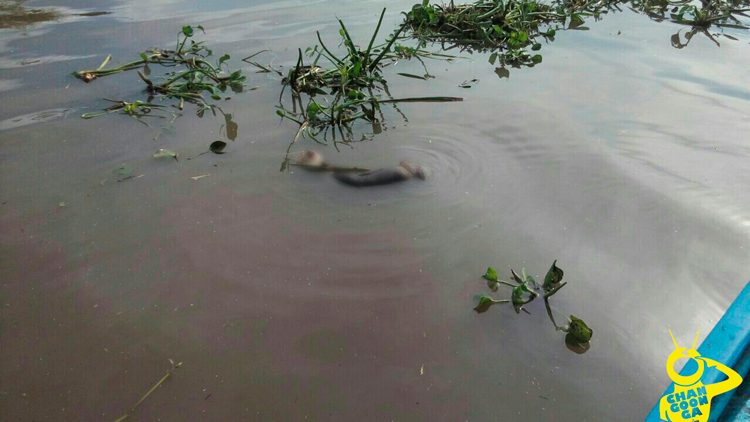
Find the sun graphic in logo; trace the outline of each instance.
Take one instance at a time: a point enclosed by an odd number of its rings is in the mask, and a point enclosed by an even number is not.
[[[709,418],[711,402],[713,398],[735,388],[741,384],[742,378],[737,372],[723,364],[714,360],[700,355],[696,348],[698,337],[698,332],[691,348],[680,347],[670,330],[670,335],[676,349],[667,357],[666,370],[669,377],[674,383],[674,391],[662,397],[659,406],[659,413],[661,420],[669,421],[700,422],[706,422]],[[681,375],[674,370],[674,366],[677,361],[686,358],[692,360],[696,363],[697,369],[692,375]],[[706,368],[714,368],[727,376],[725,380],[712,384],[704,385],[701,379]]]

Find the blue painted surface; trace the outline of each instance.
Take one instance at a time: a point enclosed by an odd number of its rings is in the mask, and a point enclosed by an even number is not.
[[[748,378],[750,370],[750,283],[748,283],[698,349],[700,355],[708,357],[725,364],[733,369],[743,377],[743,382],[738,388],[713,399],[709,421],[736,422],[750,422],[750,382]],[[705,371],[702,380],[704,384],[710,384],[724,379],[724,375],[717,371]],[[659,396],[654,407],[645,419],[646,422],[659,422]],[[694,361],[690,360],[681,371],[681,375],[690,375],[697,369]],[[665,395],[672,392],[675,384],[671,384],[665,391]]]

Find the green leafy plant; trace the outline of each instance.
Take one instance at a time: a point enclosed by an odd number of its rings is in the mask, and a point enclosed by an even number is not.
[[[542,62],[542,55],[538,52],[542,47],[542,43],[553,41],[558,30],[586,30],[586,20],[590,18],[597,20],[607,13],[618,11],[624,6],[658,21],[666,20],[692,27],[685,35],[687,42],[682,43],[678,33],[672,36],[672,45],[682,49],[696,33],[703,33],[718,45],[715,37],[719,35],[736,40],[732,35],[721,33],[709,34],[709,27],[748,29],[748,25],[739,18],[749,18],[750,0],[702,0],[698,3],[690,0],[479,0],[464,4],[456,4],[452,1],[446,4],[431,4],[429,0],[423,0],[406,12],[404,22],[410,35],[419,40],[423,47],[427,43],[439,44],[444,51],[456,48],[464,51],[489,53],[489,64],[498,65],[496,72],[501,79],[509,76],[508,67],[532,67]]]
[[[225,69],[230,56],[226,53],[212,63],[210,58],[214,52],[206,46],[204,41],[194,41],[195,28],[205,32],[203,26],[182,26],[175,50],[150,49],[140,53],[140,59],[115,67],[107,67],[112,58],[109,54],[97,69],[82,70],[74,72],[74,76],[88,83],[98,78],[137,69],[138,76],[145,84],[149,99],[145,101],[136,101],[132,102],[118,101],[119,105],[111,107],[100,113],[86,113],[81,117],[88,118],[100,116],[115,111],[120,111],[128,115],[143,117],[153,109],[161,106],[153,103],[153,99],[158,97],[176,101],[175,107],[182,111],[186,102],[198,105],[197,114],[202,117],[206,110],[210,110],[215,116],[218,107],[211,102],[229,98],[227,90],[236,93],[243,92],[245,77],[240,70],[230,72]],[[169,69],[156,79],[151,76],[153,66]]]
[[[162,105],[144,102],[139,100],[131,102],[105,99],[107,101],[113,102],[114,104],[103,111],[98,112],[86,113],[82,114],[82,118],[89,119],[113,112],[121,111],[122,112],[129,115],[142,117],[148,115],[154,109],[158,109],[163,107]]]
[[[566,340],[571,346],[588,343],[592,335],[592,331],[583,320],[571,315],[569,324],[560,327],[555,321],[548,299],[568,283],[562,281],[565,272],[556,265],[557,261],[555,260],[545,275],[544,281],[541,285],[523,268],[519,275],[515,270],[511,269],[512,282],[499,279],[497,271],[494,267],[488,267],[483,277],[487,282],[489,288],[494,292],[498,291],[501,285],[512,288],[510,299],[496,299],[486,293],[477,297],[477,304],[473,309],[478,313],[484,313],[492,306],[496,304],[511,303],[517,314],[521,311],[530,313],[523,307],[542,295],[548,315],[555,329],[566,333]]]
[[[317,32],[318,44],[303,51],[299,49],[296,64],[283,76],[280,102],[276,109],[277,116],[298,124],[299,128],[290,145],[294,144],[301,136],[323,144],[332,139],[334,145],[366,140],[383,130],[385,117],[381,109],[381,104],[389,104],[403,116],[396,104],[403,102],[433,102],[462,101],[457,97],[428,97],[394,98],[389,91],[383,69],[397,61],[417,58],[425,68],[425,76],[400,73],[401,76],[427,79],[432,77],[424,64],[423,58],[452,59],[448,55],[432,54],[418,48],[402,45],[397,42],[404,26],[397,29],[380,44],[376,43],[385,12],[384,8],[369,41],[365,46],[356,45],[343,21],[339,19],[339,34],[344,53],[337,54],[323,42],[321,35]],[[248,61],[251,57],[244,59],[257,67],[260,71],[281,73],[271,67]],[[357,136],[354,131],[356,123],[363,123],[367,129]],[[291,93],[289,101],[282,101],[287,90]]]
[[[554,40],[555,30],[550,26],[555,23],[562,23],[565,19],[553,6],[534,0],[479,0],[472,3],[456,5],[452,2],[444,5],[434,5],[425,0],[420,4],[415,4],[409,12],[405,13],[405,24],[412,35],[424,43],[429,42],[439,42],[446,48],[458,47],[463,50],[490,52],[489,62],[494,65],[517,67],[525,66],[531,67],[542,62],[542,55],[535,52],[542,48],[541,40]]]

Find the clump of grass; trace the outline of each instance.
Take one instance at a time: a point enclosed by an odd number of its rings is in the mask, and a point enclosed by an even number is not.
[[[140,53],[140,59],[115,67],[107,67],[112,57],[108,55],[98,68],[74,72],[73,75],[87,83],[98,78],[137,69],[137,74],[145,84],[149,97],[147,101],[121,102],[101,113],[86,113],[82,117],[89,118],[107,114],[113,111],[121,111],[132,116],[147,114],[158,105],[153,103],[153,98],[160,97],[176,101],[175,108],[183,110],[185,102],[192,103],[198,106],[197,114],[201,117],[206,110],[214,111],[215,106],[210,101],[230,98],[225,95],[228,89],[236,93],[243,92],[245,77],[241,71],[225,72],[226,63],[231,57],[227,54],[222,55],[214,64],[209,60],[213,53],[206,45],[204,41],[197,42],[192,39],[196,29],[188,25],[182,27],[175,50],[150,49]],[[158,66],[168,69],[177,68],[166,72],[156,80],[151,80],[151,66]],[[201,25],[195,27],[205,32]],[[206,100],[205,93],[211,98]]]
[[[628,3],[632,10],[642,13],[656,21],[670,20],[671,22],[691,27],[685,33],[686,42],[681,42],[680,37],[681,30],[671,36],[672,47],[683,48],[688,45],[694,34],[702,33],[719,47],[717,37],[722,36],[736,41],[736,37],[720,32],[709,32],[710,28],[715,27],[719,28],[750,29],[746,21],[741,20],[741,18],[750,18],[750,0],[702,0],[698,3],[690,0],[633,0]]]
[[[646,14],[657,21],[668,19],[673,22],[698,28],[707,29],[712,26],[745,29],[750,29],[737,16],[750,17],[746,12],[750,11],[750,1],[744,0],[703,0],[696,2],[689,0],[633,0],[628,3],[633,10]]]
[[[384,118],[380,105],[386,103],[394,104],[407,101],[460,101],[462,98],[446,97],[395,98],[389,93],[387,81],[383,72],[385,68],[399,60],[417,58],[425,68],[425,75],[401,74],[405,76],[426,79],[431,77],[422,59],[427,58],[450,59],[450,55],[432,54],[417,48],[401,45],[396,42],[404,27],[400,27],[381,44],[375,44],[385,13],[384,8],[366,47],[359,47],[353,40],[343,21],[339,20],[341,40],[345,53],[337,55],[323,42],[319,32],[317,36],[319,44],[306,49],[306,55],[299,49],[297,62],[282,79],[283,86],[276,112],[280,117],[297,123],[300,127],[291,144],[302,136],[325,144],[330,137],[336,146],[338,142],[348,143],[369,138],[383,129]],[[372,127],[372,133],[364,133],[359,137],[355,137],[353,127],[358,121]],[[291,104],[284,104],[283,97],[287,88],[291,96]],[[267,66],[255,65],[263,71],[275,71]],[[305,63],[305,55],[310,62]]]
[[[404,23],[415,37],[423,41],[439,42],[448,48],[458,47],[463,50],[476,51],[491,51],[490,60],[492,64],[498,63],[502,66],[533,66],[542,62],[542,55],[535,52],[542,48],[541,41],[554,39],[555,29],[550,25],[565,22],[565,15],[550,5],[534,0],[479,0],[473,3],[456,5],[452,2],[444,5],[434,5],[425,0],[421,3],[414,5],[406,15]],[[580,26],[578,21],[571,21],[571,27]]]

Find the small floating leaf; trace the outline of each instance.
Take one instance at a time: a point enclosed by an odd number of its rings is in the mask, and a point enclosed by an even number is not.
[[[477,80],[479,79],[474,79],[470,80],[464,81],[462,83],[458,85],[459,87],[464,88],[470,88],[479,81]]]
[[[570,20],[568,28],[571,29],[575,29],[581,26],[585,23],[583,19],[579,14],[575,13],[574,13],[570,16]]]
[[[486,280],[498,282],[497,270],[493,267],[488,267],[485,274],[483,276]]]
[[[495,70],[495,72],[498,76],[500,78],[509,78],[510,74],[509,70],[504,67],[497,67]]]
[[[136,179],[144,176],[143,174],[135,175],[133,169],[126,165],[122,165],[114,171],[117,182],[121,182],[132,179]]]
[[[123,165],[119,167],[114,171],[118,181],[125,180],[133,177],[133,169],[127,165]]]
[[[177,162],[179,154],[178,153],[168,149],[160,149],[155,153],[153,154],[153,158],[172,158],[176,160]]]
[[[565,343],[567,348],[577,354],[582,354],[588,351],[591,346],[590,342],[586,342],[582,343],[578,342],[572,334],[568,333],[565,337]]]
[[[524,283],[517,286],[513,289],[512,294],[511,300],[516,313],[520,313],[520,310],[522,310],[524,305],[530,302],[537,297],[537,293],[529,289],[527,285]]]
[[[238,127],[237,123],[232,120],[232,114],[225,114],[225,118],[226,132],[227,138],[233,141],[236,139],[238,132]]]
[[[483,276],[487,281],[488,287],[493,291],[498,291],[499,281],[496,270],[492,267],[488,267],[487,271]]]
[[[221,154],[225,153],[225,149],[227,145],[226,142],[225,142],[218,140],[211,143],[209,149],[212,152],[217,154]]]
[[[570,319],[570,324],[568,328],[568,333],[572,338],[574,340],[579,343],[585,343],[589,342],[592,336],[593,332],[587,325],[584,321],[578,318],[571,314]]]
[[[182,27],[182,33],[187,37],[192,37],[194,32],[192,27],[189,25],[187,25]]]
[[[478,299],[478,303],[473,309],[478,313],[483,313],[487,311],[494,303],[495,305],[495,300],[491,297],[487,295],[481,295]]]
[[[564,274],[563,270],[556,266],[556,260],[555,260],[545,276],[543,287],[544,291],[548,292],[557,287],[562,280]]]

